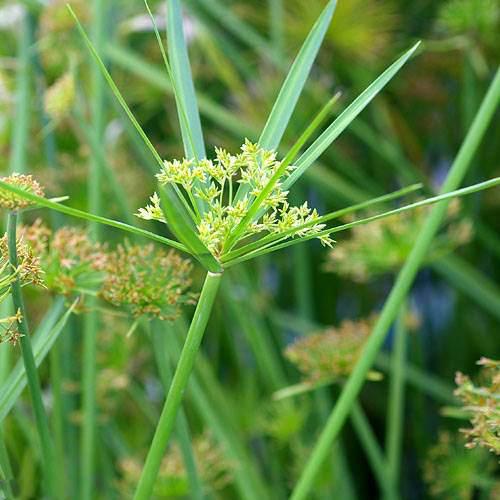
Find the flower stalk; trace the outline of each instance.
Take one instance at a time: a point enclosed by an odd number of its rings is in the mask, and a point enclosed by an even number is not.
[[[21,312],[22,320],[17,322],[20,335],[20,344],[22,357],[25,368],[29,390],[33,406],[37,430],[41,445],[42,465],[46,482],[46,490],[50,498],[56,498],[56,475],[54,449],[51,441],[47,416],[43,405],[41,388],[31,343],[19,276],[11,283],[11,292],[14,309]],[[14,274],[18,268],[17,245],[17,212],[11,210],[8,217],[8,248],[10,265]]]
[[[200,296],[180,357],[172,382],[165,401],[164,405],[146,460],[133,500],[148,500],[152,495],[154,484],[174,426],[178,410],[181,404],[184,393],[209,319],[222,277],[222,273],[214,273],[208,272]]]

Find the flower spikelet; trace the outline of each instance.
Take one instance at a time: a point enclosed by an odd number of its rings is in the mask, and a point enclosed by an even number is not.
[[[17,174],[13,174],[7,177],[2,177],[0,180],[8,184],[15,186],[38,196],[44,196],[44,189],[31,175]],[[10,210],[17,210],[25,208],[31,205],[32,202],[6,190],[0,188],[0,207]]]
[[[144,246],[126,244],[117,246],[114,251],[109,253],[105,267],[105,277],[99,295],[105,300],[116,306],[125,306],[129,308],[132,315],[137,318],[143,316],[168,320],[174,320],[180,313],[181,305],[193,303],[194,297],[188,290],[191,283],[190,276],[192,265],[188,260],[183,259],[175,252],[156,248],[152,244]]]
[[[220,257],[228,250],[227,245],[231,236],[247,213],[255,199],[260,196],[267,185],[283,164],[278,159],[275,151],[265,150],[258,145],[246,140],[238,154],[234,155],[221,148],[215,148],[215,158],[198,160],[189,159],[166,161],[157,177],[160,185],[171,183],[176,184],[188,194],[189,200],[200,199],[208,203],[208,209],[200,214],[196,225],[200,239],[215,257]],[[289,193],[281,187],[284,181],[296,167],[289,166],[284,169],[281,177],[263,199],[260,213],[253,222],[248,225],[239,240],[265,233],[279,234],[307,223],[311,223],[306,228],[293,234],[284,235],[284,238],[314,235],[325,228],[323,224],[312,224],[319,216],[316,210],[309,208],[307,203],[297,207],[290,206],[287,199]],[[158,197],[155,193],[150,199],[151,203],[138,211],[137,215],[144,219],[165,222]],[[318,238],[323,244],[330,245],[333,241],[323,235]],[[239,187],[243,189],[244,195],[236,196]]]

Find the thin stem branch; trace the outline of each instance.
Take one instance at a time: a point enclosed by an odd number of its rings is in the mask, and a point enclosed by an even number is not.
[[[221,280],[222,274],[208,272],[200,296],[181,354],[153,439],[145,463],[133,500],[149,500],[152,494],[155,481],[164,455],[168,445],[168,441],[173,429],[176,417],[197,355]]]
[[[56,498],[56,476],[54,450],[50,437],[48,419],[43,404],[42,393],[31,342],[19,277],[18,275],[11,285],[12,300],[15,311],[20,311],[22,318],[18,325],[20,336],[21,352],[26,374],[30,395],[32,401],[37,430],[41,446],[42,466],[44,471],[47,493],[52,498]],[[8,245],[9,259],[13,274],[18,267],[17,246],[17,212],[10,212],[8,218]]]

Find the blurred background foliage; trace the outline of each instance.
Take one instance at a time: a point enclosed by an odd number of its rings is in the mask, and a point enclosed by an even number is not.
[[[295,481],[338,392],[338,385],[371,317],[379,310],[425,216],[425,210],[342,234],[331,252],[312,242],[229,271],[184,406],[203,486],[212,498],[244,498],[243,490],[258,486],[276,498],[284,498]],[[325,102],[340,90],[339,112],[384,68],[417,39],[425,41],[421,51],[321,158],[293,190],[325,213],[416,181],[423,182],[428,195],[439,188],[500,59],[500,0],[341,0],[307,86],[285,136],[284,144],[292,143]],[[500,200],[497,189],[463,200],[441,232],[408,300],[409,327],[400,478],[401,498],[495,498],[499,488],[495,475],[496,458],[485,449],[466,450],[460,429],[468,424],[449,409],[460,404],[453,397],[455,371],[475,375],[479,357],[500,357]],[[15,166],[42,181],[49,196],[69,195],[71,206],[87,209],[87,176],[91,157],[104,164],[105,177],[100,186],[105,202],[102,215],[154,228],[132,216],[154,189],[155,167],[108,92],[105,96],[105,141],[96,145],[91,132],[91,62],[62,1],[10,1],[0,2],[0,170],[7,173]],[[324,0],[185,0],[184,26],[207,144],[235,151],[245,138],[256,140],[292,59],[324,5]],[[132,320],[106,311],[101,313],[98,337],[99,471],[94,498],[129,498],[160,410],[163,393],[146,329],[160,329],[168,339],[167,357],[175,363],[183,325],[150,324],[126,337]],[[104,57],[127,101],[164,159],[184,156],[172,93],[143,3],[137,0],[104,1]],[[375,498],[377,479],[354,420],[347,425],[314,493],[319,498]],[[339,376],[318,388],[276,401],[272,396],[279,389],[306,381],[285,350],[305,334],[330,335],[339,327],[348,347]],[[77,314],[66,331],[72,341],[65,344],[63,397],[68,419],[64,424],[68,491],[78,483],[79,375],[82,317]],[[30,413],[22,398],[5,421],[4,430],[22,498],[37,498],[39,470]],[[390,379],[388,375],[395,334],[390,333],[374,379],[367,382],[359,401],[379,444],[384,441]],[[162,466],[157,498],[188,498],[192,495],[177,443]],[[500,175],[499,123],[496,119],[468,174],[467,184]],[[44,314],[50,299],[47,292],[29,290],[32,324]],[[71,4],[84,23],[93,23],[92,2],[72,0]],[[165,28],[165,2],[150,0],[160,27]],[[23,152],[13,147],[22,122],[29,125]],[[40,216],[49,224],[59,224],[46,211],[26,215],[26,223]],[[121,241],[121,235],[110,229],[102,236],[112,247]],[[0,375],[16,354],[3,354]],[[201,273],[195,269],[193,290],[199,290]],[[49,367],[44,364],[41,379],[47,380]],[[248,498],[260,498],[255,490]]]

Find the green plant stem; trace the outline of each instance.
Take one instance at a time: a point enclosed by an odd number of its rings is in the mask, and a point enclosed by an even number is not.
[[[401,453],[402,433],[404,413],[404,396],[405,374],[406,351],[407,341],[407,329],[405,323],[406,307],[403,303],[395,328],[395,334],[391,364],[391,375],[389,391],[389,400],[387,416],[386,450],[387,462],[387,474],[393,491],[398,491],[399,476],[401,461]]]
[[[84,316],[83,331],[84,335],[82,359],[82,423],[80,449],[80,500],[91,500],[94,495],[96,464],[97,404],[96,399],[96,386],[97,368],[96,364],[97,342],[97,334],[99,327],[99,315],[95,308],[97,298],[89,296],[88,301],[89,312]],[[93,139],[96,145],[101,145],[104,129],[104,90],[103,81],[100,70],[96,65],[92,65],[91,80],[92,90],[91,115]],[[101,214],[103,202],[101,188],[103,177],[103,168],[101,158],[93,154],[91,161],[87,187],[89,212],[95,214]],[[102,0],[92,0],[92,39],[98,51],[102,48],[105,36],[105,9],[106,3]],[[99,239],[100,228],[99,224],[92,222],[88,224],[90,237],[95,240]]]
[[[190,497],[194,500],[204,500],[203,487],[197,470],[187,418],[182,408],[180,408],[177,423],[176,434],[186,470],[189,483],[190,493]],[[165,392],[166,394],[172,379],[171,366],[171,361],[168,356],[168,349],[167,336],[175,334],[173,327],[169,328],[170,331],[163,331],[161,322],[154,322],[151,326],[151,334],[155,357],[160,377]]]
[[[50,437],[48,419],[43,405],[41,388],[31,344],[31,342],[19,277],[11,284],[11,292],[13,305],[15,311],[20,311],[23,319],[18,323],[18,327],[20,335],[20,344],[22,357],[25,368],[29,390],[33,406],[38,434],[41,446],[42,462],[46,483],[46,489],[49,497],[56,498],[56,480],[55,459],[53,451],[53,446]],[[9,260],[13,270],[18,268],[16,227],[17,223],[17,213],[10,211],[8,219],[8,244]]]
[[[205,329],[208,322],[221,280],[223,274],[208,272],[202,290],[182,351],[154,436],[144,466],[134,497],[135,500],[149,500],[152,494],[154,485],[175,421],[176,416],[182,401],[183,395],[186,388]]]
[[[367,418],[362,408],[357,401],[353,405],[350,417],[355,431],[367,457],[371,467],[376,477],[377,481],[387,500],[395,500],[397,496],[392,486],[386,461],[379,444]]]
[[[291,496],[292,500],[301,500],[308,498],[318,473],[342,427],[363,385],[366,375],[370,369],[384,341],[386,333],[397,315],[403,302],[424,259],[435,234],[444,218],[449,202],[445,201],[435,206],[432,210],[419,234],[407,260],[400,272],[379,317],[358,361],[343,390],[324,428]],[[443,193],[457,189],[464,177],[471,161],[498,105],[500,98],[500,70],[498,70],[443,185],[441,192]]]

